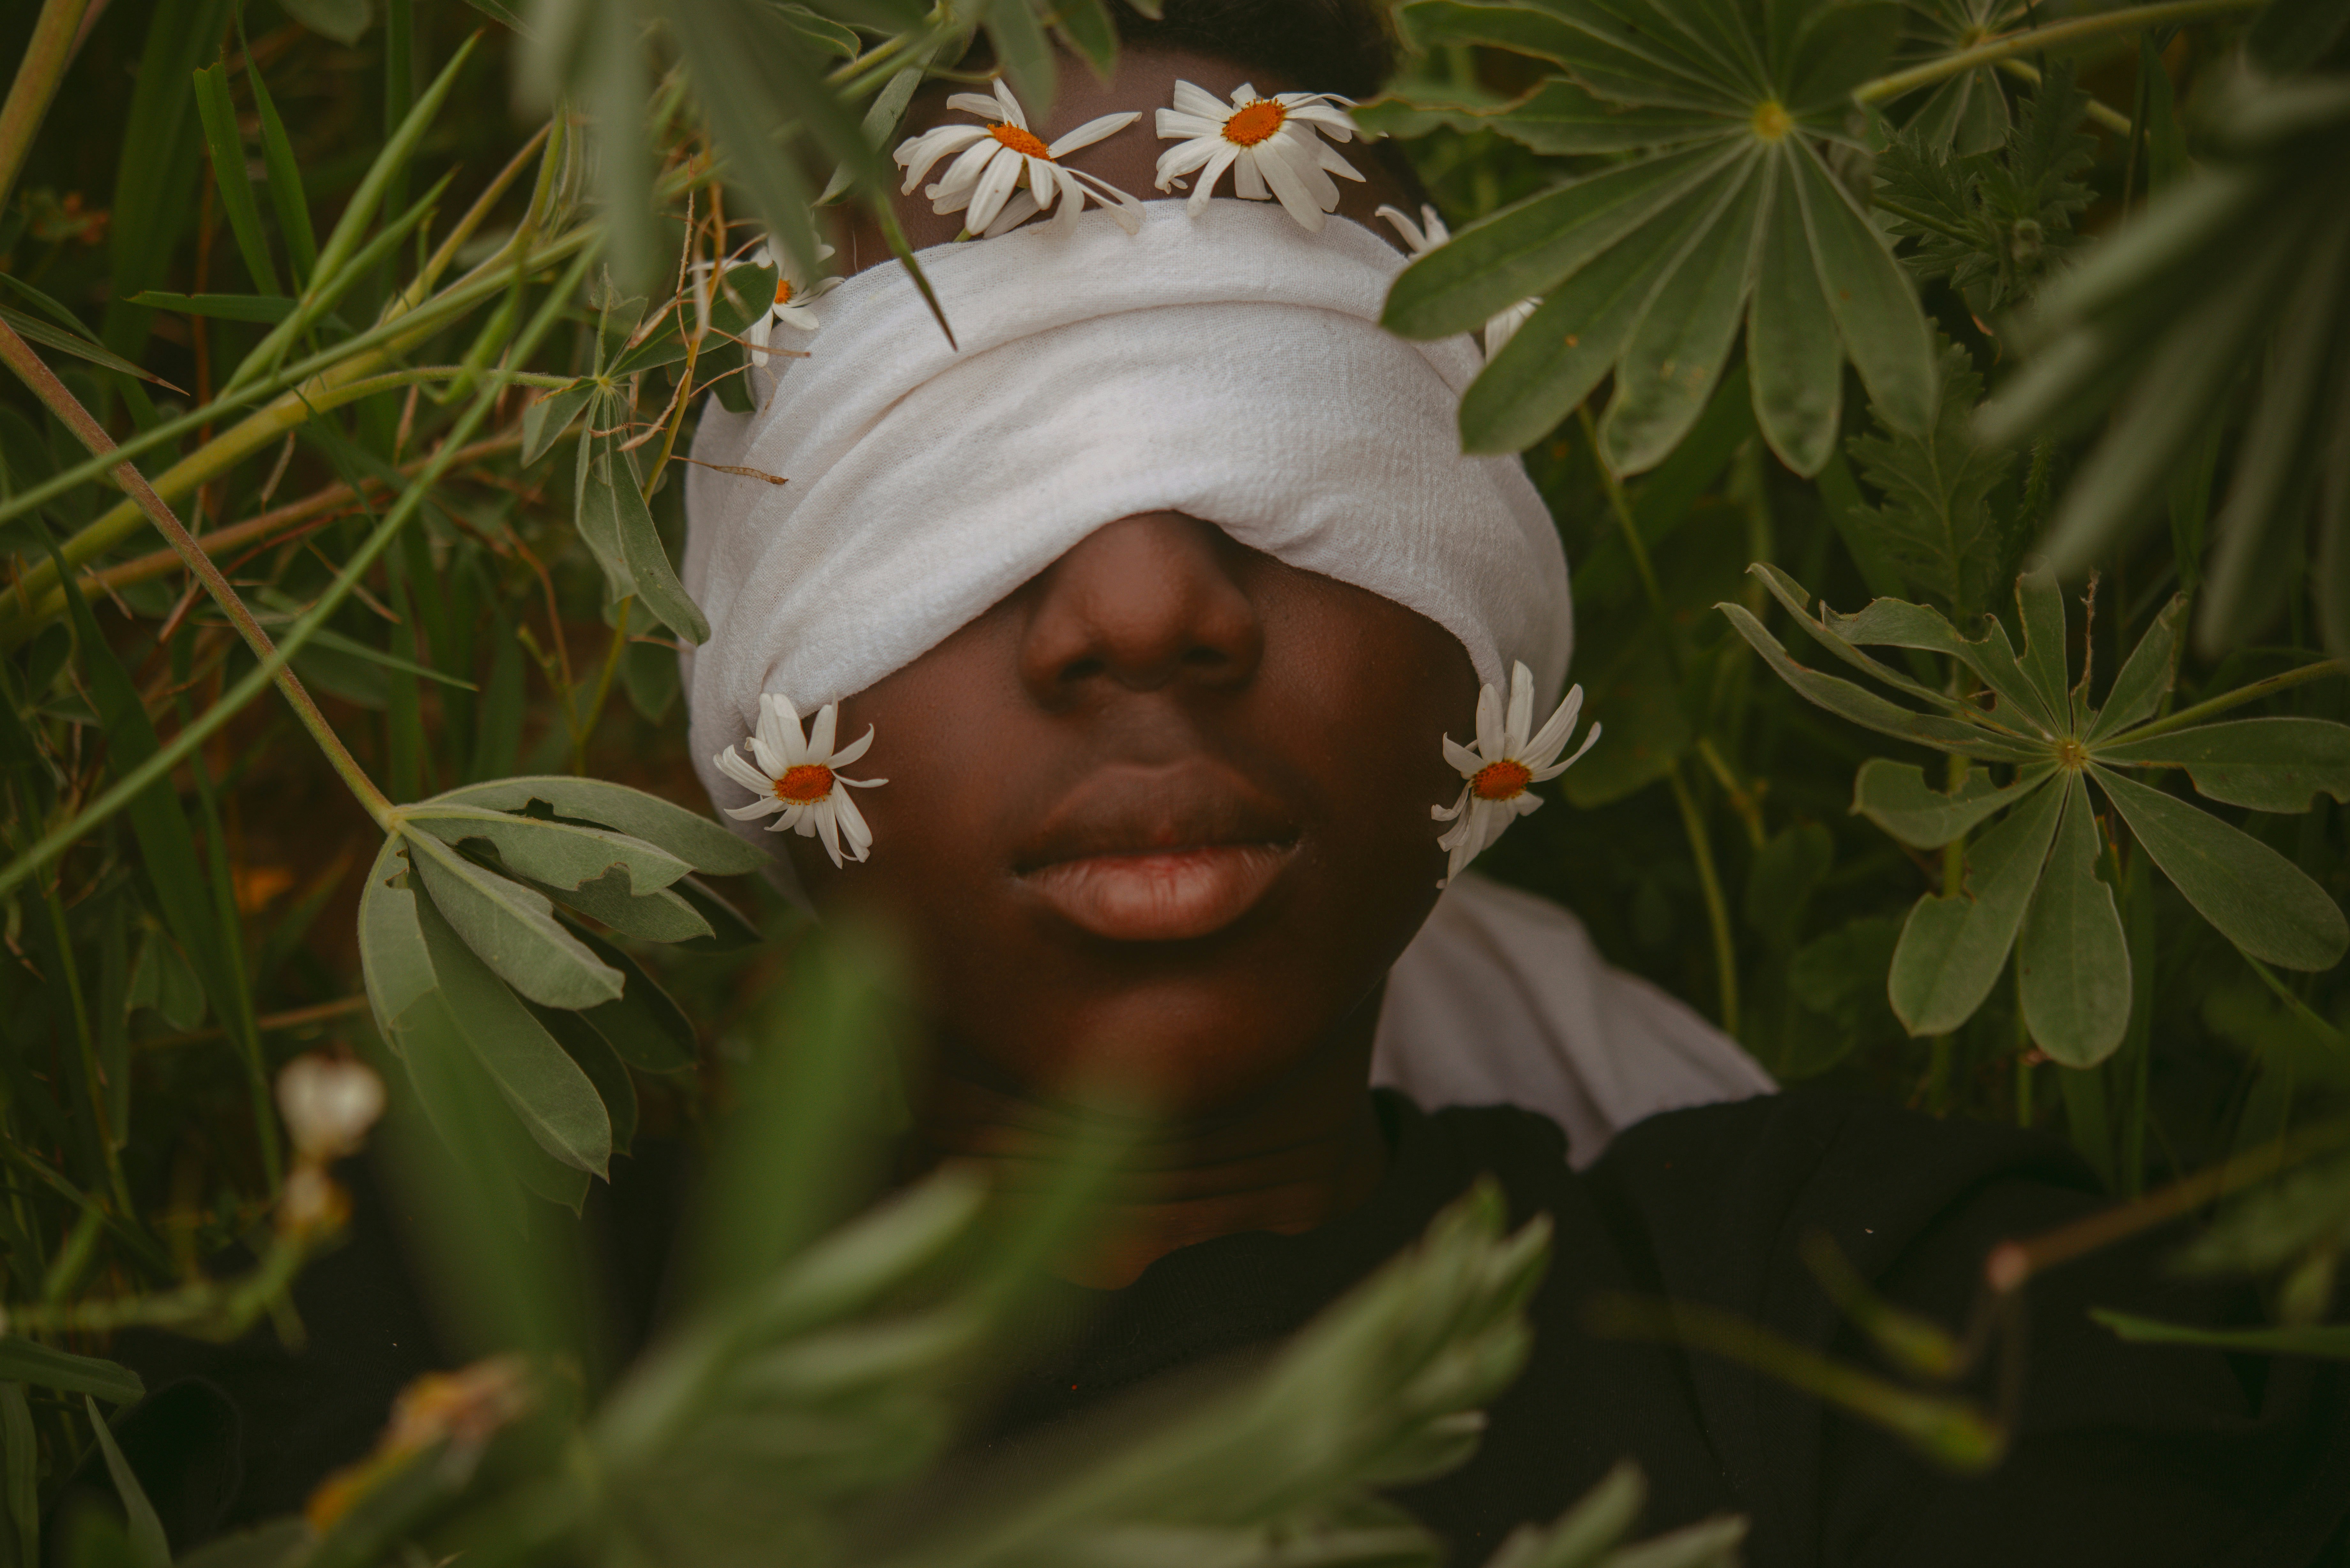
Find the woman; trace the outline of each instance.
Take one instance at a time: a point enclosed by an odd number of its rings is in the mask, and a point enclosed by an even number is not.
[[[2147,1297],[2145,1253],[2110,1254],[2035,1286],[2013,1451],[1989,1477],[1953,1480],[1878,1430],[1719,1360],[1591,1338],[1584,1306],[1607,1289],[1711,1303],[1848,1361],[1869,1356],[1795,1252],[1819,1231],[1894,1302],[1958,1323],[1998,1239],[2051,1228],[2096,1205],[2085,1172],[2043,1141],[1767,1089],[1685,1030],[1682,1065],[1569,1130],[1513,1106],[1436,1111],[1370,1089],[1376,1064],[1426,1100],[1513,1097],[1562,1116],[1610,1072],[1638,1082],[1664,1054],[1630,1030],[1578,1035],[1556,1016],[1622,979],[1543,957],[1505,968],[1559,994],[1503,1008],[1453,969],[1481,940],[1443,939],[1396,969],[1434,908],[1468,908],[1484,945],[1540,942],[1540,918],[1486,891],[1438,892],[1565,761],[1574,702],[1555,711],[1572,635],[1557,535],[1516,463],[1459,454],[1451,403],[1479,361],[1470,343],[1406,345],[1375,325],[1401,254],[1378,233],[1378,208],[1417,209],[1408,176],[1356,151],[1323,93],[1367,91],[1381,76],[1371,17],[1336,5],[1170,5],[1164,25],[1132,24],[1113,80],[1066,68],[1050,120],[1030,124],[1008,90],[925,97],[909,119],[899,211],[955,337],[951,340],[869,226],[850,236],[844,283],[771,327],[750,416],[706,415],[689,495],[688,578],[713,628],[689,661],[694,744],[714,801],[749,832],[785,829],[786,878],[822,911],[875,915],[910,943],[931,1030],[913,1133],[920,1158],[991,1164],[1015,1181],[1030,1151],[1091,1108],[1146,1105],[1158,1120],[1099,1248],[1066,1264],[1069,1331],[1015,1381],[991,1439],[1003,1449],[1173,1368],[1285,1334],[1373,1268],[1483,1171],[1557,1229],[1534,1360],[1468,1466],[1401,1499],[1473,1563],[1520,1521],[1551,1517],[1628,1452],[1651,1478],[1653,1525],[1746,1512],[1754,1563],[2314,1562],[2350,1506],[2350,1430],[2338,1382],[2306,1367],[2236,1368],[2218,1355],[2125,1349],[2084,1308]],[[1730,1102],[1650,1117],[1578,1176],[1621,1121],[1701,1100]],[[2175,1292],[2149,1308],[2175,1318],[2220,1309]]]

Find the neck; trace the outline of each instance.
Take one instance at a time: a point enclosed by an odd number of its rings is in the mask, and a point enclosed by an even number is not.
[[[1168,1251],[1224,1235],[1256,1231],[1295,1233],[1313,1229],[1366,1201],[1384,1172],[1388,1147],[1367,1085],[1376,1000],[1297,1072],[1240,1103],[1178,1116],[1137,1116],[1129,1110],[1104,1109],[1105,1096],[1060,1096],[941,1062],[931,1070],[908,1155],[920,1168],[954,1160],[973,1168],[1014,1205],[1048,1191],[1066,1168],[1066,1153],[1075,1139],[1112,1134],[1127,1143],[1118,1168],[1107,1181],[1080,1243],[1055,1259],[1054,1272],[1075,1283],[1100,1289],[1122,1288]]]

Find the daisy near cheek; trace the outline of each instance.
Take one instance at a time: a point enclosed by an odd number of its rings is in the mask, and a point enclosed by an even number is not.
[[[834,788],[835,775],[827,765],[809,763],[790,767],[774,784],[773,792],[776,798],[789,805],[807,805],[825,799]]]
[[[1530,792],[1533,785],[1559,776],[1586,753],[1602,732],[1595,723],[1573,755],[1560,756],[1579,716],[1584,695],[1579,686],[1572,688],[1553,715],[1536,731],[1532,724],[1535,685],[1531,670],[1522,661],[1513,666],[1506,712],[1501,694],[1489,683],[1481,690],[1474,745],[1463,746],[1443,736],[1443,754],[1465,782],[1460,795],[1451,806],[1432,806],[1431,818],[1452,825],[1438,839],[1448,857],[1448,871],[1438,886],[1444,886],[1497,838],[1513,821],[1539,808],[1543,799]]]
[[[1532,770],[1521,763],[1506,759],[1490,764],[1480,770],[1471,782],[1471,792],[1481,800],[1500,802],[1513,799],[1525,792],[1533,778]]]
[[[850,779],[838,771],[864,755],[873,741],[873,729],[848,746],[835,748],[838,704],[823,705],[804,734],[797,711],[785,696],[770,692],[762,696],[760,716],[747,744],[751,758],[743,757],[741,742],[715,755],[713,763],[727,778],[760,797],[743,806],[724,808],[726,815],[743,822],[773,816],[768,832],[790,831],[819,839],[836,866],[867,859],[874,835],[848,790],[879,787],[886,779]]]

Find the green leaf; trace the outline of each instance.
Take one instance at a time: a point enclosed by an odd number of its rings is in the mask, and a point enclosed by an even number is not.
[[[379,1026],[390,1033],[420,998],[434,992],[437,985],[415,912],[416,895],[400,835],[388,836],[362,884],[357,932],[366,992]]]
[[[479,838],[493,845],[508,871],[556,888],[575,889],[616,870],[625,873],[626,893],[639,896],[666,887],[689,872],[688,863],[639,838],[604,829],[442,801],[409,808],[404,819],[452,845]]]
[[[185,315],[268,324],[283,321],[296,307],[295,300],[275,296],[210,294],[192,296],[149,289],[131,297],[130,304]]]
[[[2183,595],[2174,595],[2156,618],[2124,664],[2085,738],[2094,743],[2109,735],[2122,733],[2154,716],[2171,688],[2179,643],[2178,628],[2188,601]]]
[[[691,1067],[697,1058],[698,1042],[692,1023],[678,1005],[632,957],[592,934],[581,933],[581,938],[600,959],[623,972],[627,980],[621,998],[579,1012],[629,1064],[650,1073],[663,1074]]]
[[[536,804],[556,817],[599,826],[655,846],[708,875],[738,875],[758,870],[769,864],[767,853],[701,814],[639,790],[605,780],[563,775],[534,775],[501,779],[461,787],[432,797],[426,805],[466,805],[509,812],[525,811]]]
[[[2012,733],[2046,741],[2064,732],[2055,716],[2047,711],[2008,641],[2004,627],[1987,614],[1982,619],[1983,636],[1971,640],[1962,638],[1939,611],[1897,599],[1879,598],[1851,617],[1828,610],[1823,624],[1829,634],[1855,645],[1903,647],[1946,654],[1975,671],[1996,700],[1992,722]],[[1918,686],[1909,694],[1927,697],[1929,689]],[[1959,711],[1971,711],[1960,703]]]
[[[1774,946],[1791,945],[1799,935],[1813,891],[1834,863],[1834,840],[1826,828],[1815,823],[1792,826],[1772,836],[1756,851],[1742,900],[1742,911],[1749,926]]]
[[[2018,957],[2022,1007],[2033,1040],[2054,1060],[2071,1068],[2091,1067],[2118,1049],[2128,1025],[2131,1005],[2131,959],[2111,888],[2095,876],[2103,847],[2082,775],[2074,772],[2063,785],[2064,813],[2053,850],[2025,920]]]
[[[1505,105],[1455,110],[1457,130],[1490,129],[1538,152],[1553,155],[1595,155],[1675,146],[1696,140],[1716,140],[1744,128],[1734,119],[1686,110],[1608,104],[1566,78],[1551,78],[1523,98]]]
[[[1962,622],[1990,607],[2022,543],[2011,522],[1991,506],[1989,497],[2013,468],[2013,452],[1977,443],[1970,422],[1983,386],[1965,348],[1944,340],[1939,357],[1939,410],[1928,432],[1903,433],[1877,410],[1878,434],[1853,438],[1847,450],[1864,477],[1884,495],[1884,504],[1860,513],[1858,520],[1875,535],[1914,593],[1931,596]]]
[[[1874,757],[1864,763],[1856,775],[1852,812],[1864,816],[1900,842],[1923,849],[1939,848],[1967,835],[1977,826],[2039,786],[2049,776],[2046,766],[2022,770],[2014,783],[2002,788],[1993,784],[1987,773],[1971,771],[1956,791],[1937,791],[1928,784],[1922,768]]]
[[[2066,650],[2066,613],[2062,592],[2054,575],[2043,564],[2018,577],[2015,590],[2019,617],[2024,634],[2024,646],[2019,657],[2022,672],[2044,703],[2060,733],[2071,732],[2069,691],[2071,686]]]
[[[91,1397],[85,1395],[85,1409],[108,1471],[124,1508],[130,1556],[137,1568],[171,1568],[171,1553],[161,1522],[117,1444],[110,1428]]]
[[[279,287],[265,239],[228,88],[224,64],[216,63],[194,73],[195,97],[213,170],[215,192],[229,218],[230,224],[250,279],[266,295],[276,296]]]
[[[40,1545],[41,1512],[38,1473],[39,1444],[22,1384],[0,1382],[0,1464],[5,1464],[6,1501],[20,1568],[41,1563]]]
[[[1949,1033],[1973,1015],[1998,980],[2026,914],[2055,831],[2064,792],[2043,787],[2034,791],[1969,849],[1967,888],[1955,898],[1927,894],[1913,907],[1896,950],[1888,981],[1888,998],[1897,1015],[1913,1036]]]
[[[486,871],[428,834],[405,836],[413,867],[433,904],[493,971],[531,1000],[548,1006],[582,1008],[619,996],[622,977],[600,962],[555,919],[548,898],[509,879]]]
[[[1705,229],[1670,266],[1628,338],[1616,369],[1616,389],[1599,432],[1599,443],[1611,468],[1620,475],[1644,472],[1664,460],[1701,415],[1742,320],[1754,270],[1758,223],[1762,215],[1765,169],[1753,159],[1739,171],[1733,192]]]
[[[1459,415],[1464,451],[1513,452],[1538,441],[1577,406],[1609,371],[1654,295],[1661,270],[1686,247],[1719,201],[1728,174],[1718,171],[1632,235],[1582,267],[1546,297],[1463,395]]]
[[[190,1032],[201,1026],[205,1014],[206,1002],[202,981],[176,943],[162,930],[151,928],[146,931],[131,971],[126,996],[126,1008],[147,1008],[155,1012],[176,1031]]]
[[[2229,1329],[2215,1329],[2168,1323],[2100,1308],[2090,1308],[2090,1317],[2131,1343],[2182,1345],[2239,1353],[2313,1355],[2336,1359],[2350,1358],[2350,1324],[2334,1324]]]
[[[639,1104],[628,1067],[602,1034],[577,1012],[532,1008],[532,1014],[593,1085],[609,1121],[610,1151],[623,1157],[629,1152],[639,1118]]]
[[[480,1201],[503,1207],[514,1202],[501,1179],[518,1181],[525,1190],[577,1211],[586,1199],[589,1174],[548,1154],[506,1106],[504,1096],[467,1041],[448,1001],[437,989],[424,992],[390,1033],[428,1121],[457,1159]],[[422,902],[411,898],[407,905],[420,946],[422,933],[411,916]]]
[[[28,341],[41,344],[111,369],[157,385],[171,386],[161,378],[108,349],[95,341],[60,329],[42,320],[6,306],[0,306],[0,319]]]
[[[437,983],[438,996],[476,1060],[496,1084],[506,1103],[543,1149],[560,1162],[599,1177],[607,1176],[612,1147],[612,1124],[592,1082],[519,999],[479,961],[431,900],[417,900],[413,908]]]
[[[1451,241],[1408,265],[1390,289],[1382,324],[1406,337],[1432,338],[1476,329],[1490,317],[1518,301],[1547,292],[1727,168],[1741,153],[1709,147],[1677,152],[1606,171],[1536,194],[1462,229]]]
[[[713,929],[691,901],[667,887],[641,896],[630,895],[624,873],[617,872],[567,889],[521,878],[559,903],[633,939],[663,943],[683,943],[714,936]]]
[[[246,78],[257,109],[271,199],[287,250],[289,265],[297,289],[307,285],[315,269],[317,249],[297,161],[261,70],[255,65],[248,47]]]
[[[689,643],[702,644],[709,639],[709,623],[681,584],[642,493],[633,455],[620,451],[612,438],[605,438],[612,452],[613,489],[619,544],[639,604]]]
[[[1887,735],[1981,760],[2024,762],[2041,761],[2043,753],[1955,721],[1913,712],[1840,678],[1825,675],[1795,662],[1775,639],[1741,606],[1726,602],[1716,606],[1777,674],[1806,700],[1853,722]]]
[[[1104,0],[1066,0],[1054,18],[1053,33],[1069,51],[1086,59],[1101,79],[1108,82],[1115,69],[1118,52],[1118,36],[1115,24]]]
[[[1489,1561],[1486,1568],[1594,1568],[1630,1532],[1647,1501],[1648,1488],[1638,1463],[1621,1459],[1593,1489],[1549,1526],[1522,1525],[1506,1538]]]
[[[697,878],[689,877],[665,890],[685,899],[712,929],[712,935],[681,943],[689,950],[699,952],[723,952],[758,944],[764,940],[762,933],[730,903]]]
[[[1029,0],[989,0],[980,13],[997,63],[1035,123],[1042,124],[1051,110],[1056,90],[1056,73],[1050,39]]]
[[[1756,420],[1773,452],[1796,473],[1807,477],[1818,473],[1833,455],[1842,411],[1842,354],[1834,321],[1814,263],[1787,154],[1770,160],[1771,203],[1761,233],[1754,295],[1747,323],[1747,359]]]
[[[1911,285],[1856,205],[1807,143],[1789,154],[1819,279],[1846,348],[1881,418],[1894,430],[1921,433],[1932,428],[1938,406],[1937,375],[1929,332]]]
[[[2224,803],[2271,813],[2297,814],[2309,810],[2320,792],[2339,802],[2350,801],[2350,726],[2313,718],[2263,717],[2207,724],[2137,741],[2126,738],[2095,748],[2096,760],[2110,764],[2170,764],[2183,767],[2201,794]]]
[[[138,1373],[111,1361],[59,1350],[15,1335],[0,1337],[0,1380],[100,1397],[116,1406],[132,1403],[144,1397],[144,1386]]]
[[[568,388],[547,394],[525,409],[523,420],[524,443],[519,461],[526,467],[535,463],[557,441],[599,389],[595,384],[584,379]]]
[[[2324,890],[2279,853],[2209,814],[2093,763],[2098,784],[2154,861],[2201,915],[2243,951],[2270,963],[2306,971],[2331,968],[2350,947],[2350,926]]]

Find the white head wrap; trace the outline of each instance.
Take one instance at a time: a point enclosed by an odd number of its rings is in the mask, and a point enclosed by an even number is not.
[[[1402,255],[1370,231],[1341,219],[1309,235],[1275,204],[1217,200],[1194,215],[1180,202],[1150,202],[1137,235],[1090,212],[1067,236],[1040,227],[922,252],[920,262],[957,336],[951,346],[901,267],[888,264],[849,278],[815,305],[816,332],[778,327],[772,344],[809,357],[773,358],[754,378],[764,404],[749,416],[707,407],[692,451],[699,462],[785,476],[783,487],[704,465],[689,472],[684,582],[708,618],[712,636],[687,661],[692,749],[705,785],[722,805],[744,795],[711,761],[752,729],[762,692],[782,692],[803,712],[860,691],[924,654],[1108,522],[1158,510],[1196,516],[1287,564],[1372,591],[1425,615],[1460,639],[1482,680],[1505,691],[1513,660],[1532,668],[1544,709],[1556,699],[1573,647],[1567,564],[1548,511],[1515,459],[1461,453],[1455,409],[1482,361],[1468,337],[1412,344],[1377,325]],[[1759,1072],[1727,1041],[1659,992],[1652,999],[1736,1063],[1699,1090],[1679,1059],[1662,1079],[1604,1063],[1608,996],[1629,995],[1567,918],[1547,905],[1515,956],[1553,971],[1533,987],[1450,986],[1409,952],[1392,987],[1379,1048],[1382,1079],[1416,1088],[1410,1058],[1476,1035],[1493,1073],[1417,1075],[1429,1089],[1505,1087],[1514,1054],[1526,1054],[1525,1093],[1511,1096],[1563,1120],[1586,1159],[1614,1127],[1667,1106],[1752,1091]],[[1560,986],[1580,1011],[1569,1021],[1555,1005]]]

